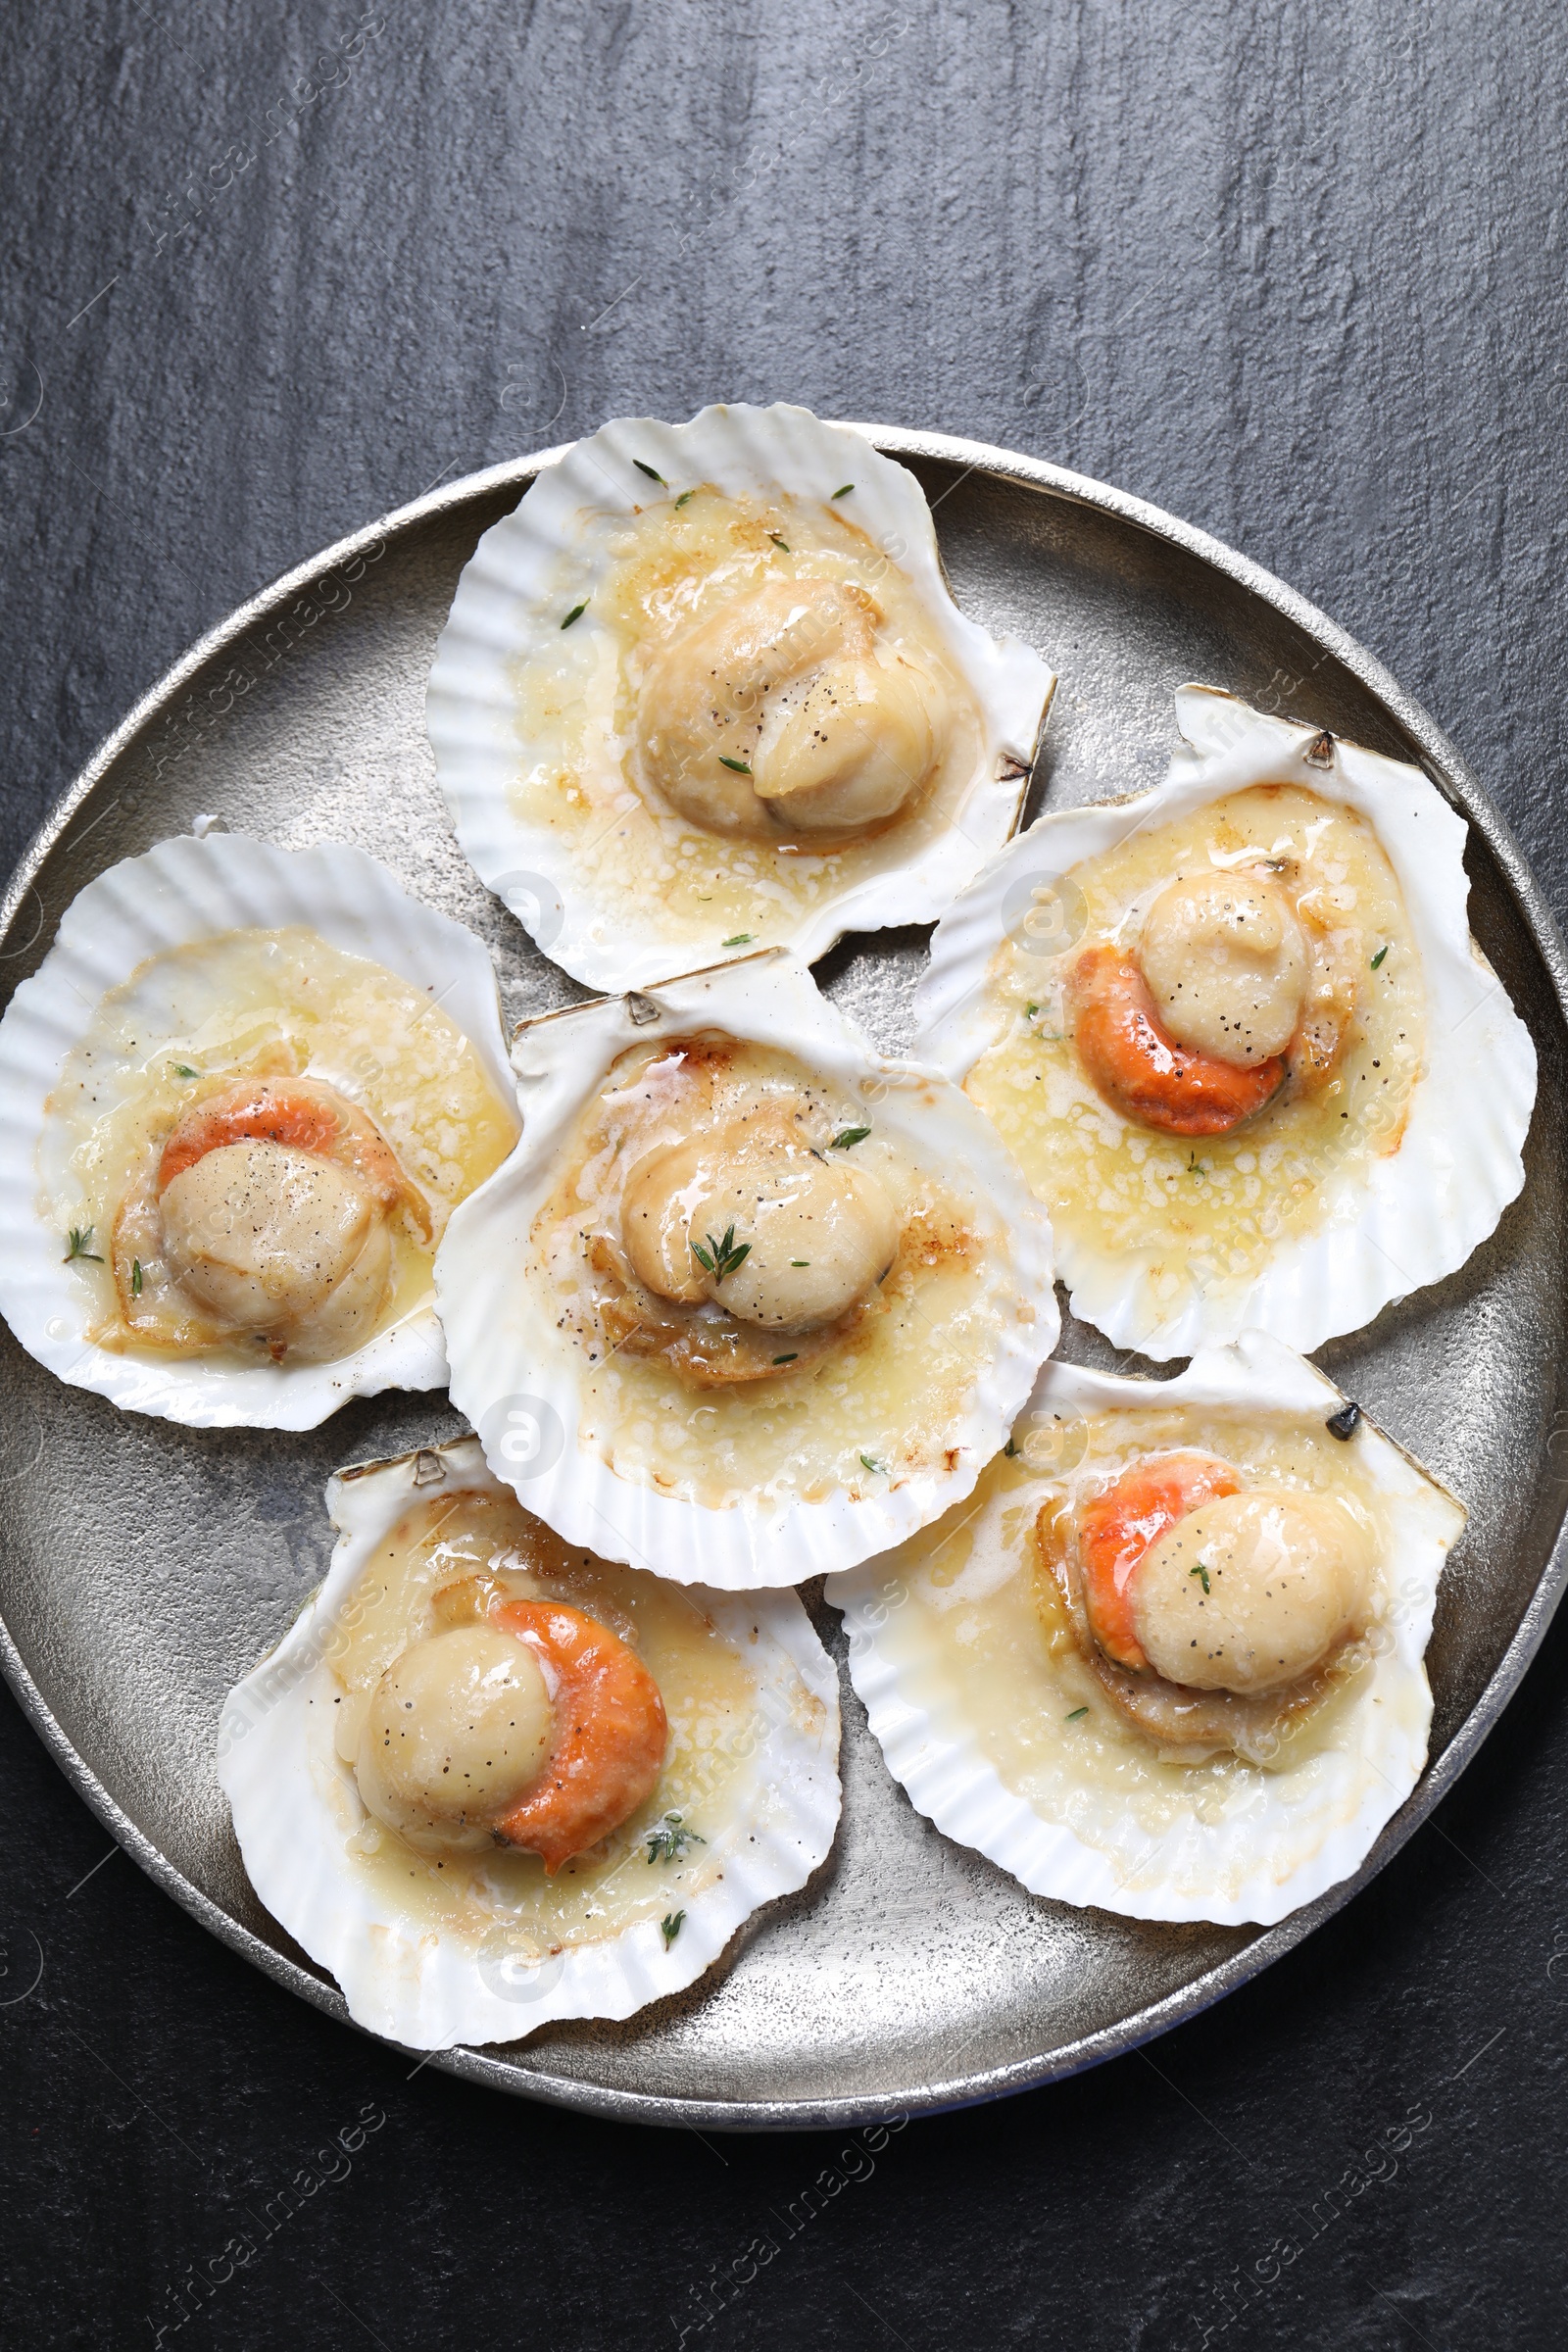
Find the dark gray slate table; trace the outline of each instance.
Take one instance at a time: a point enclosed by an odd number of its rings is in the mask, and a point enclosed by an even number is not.
[[[102,734],[202,628],[289,564],[432,483],[635,408],[679,416],[708,397],[776,397],[1013,444],[1121,484],[1209,528],[1296,583],[1362,637],[1446,725],[1503,806],[1559,911],[1568,910],[1559,775],[1568,647],[1561,15],[1543,3],[1301,8],[1279,0],[718,6],[451,0],[298,9],[91,0],[11,24],[0,172],[0,733],[7,861]],[[1568,1736],[1563,1625],[1457,1794],[1349,1911],[1239,1998],[1149,2050],[1051,2092],[863,2140],[716,2141],[613,2129],[475,2092],[332,2027],[212,1941],[112,1849],[9,1701],[0,1704],[0,1917],[43,1943],[43,1983],[0,2014],[7,2340],[18,2345],[424,2346],[770,2346],[1553,2347],[1563,2343]],[[298,2210],[180,2328],[176,2292],[291,2181]],[[702,2330],[703,2291],[764,2232],[780,2249]]]

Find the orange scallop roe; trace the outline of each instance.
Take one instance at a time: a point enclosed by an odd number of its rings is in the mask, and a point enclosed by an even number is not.
[[[1100,1646],[1117,1663],[1135,1670],[1147,1670],[1148,1660],[1136,1635],[1132,1597],[1134,1574],[1151,1547],[1181,1520],[1212,1499],[1241,1492],[1241,1482],[1230,1466],[1209,1455],[1177,1451],[1145,1459],[1122,1474],[1109,1488],[1079,1506],[1077,1528],[1084,1605]]]
[[[1199,1137],[1227,1133],[1263,1106],[1287,1074],[1283,1055],[1242,1068],[1176,1043],[1159,1023],[1151,993],[1134,959],[1103,944],[1087,949],[1074,966],[1071,986],[1077,1008],[1075,1040],[1080,1059],[1094,1084],[1114,1107],[1144,1124],[1183,1136]]]
[[[548,1876],[620,1825],[647,1800],[659,1781],[667,1741],[667,1720],[658,1685],[642,1661],[610,1628],[566,1603],[516,1600],[496,1608],[493,1620],[524,1642],[538,1656],[553,1696],[557,1729],[551,1754],[525,1795],[494,1825],[499,1838],[543,1857]]]

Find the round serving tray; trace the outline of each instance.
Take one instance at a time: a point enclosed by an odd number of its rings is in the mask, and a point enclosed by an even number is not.
[[[1556,1429],[1567,1298],[1561,1239],[1568,1161],[1568,968],[1547,909],[1497,813],[1443,734],[1358,645],[1296,593],[1211,538],[1117,491],[1002,449],[874,425],[860,428],[923,480],[958,603],[988,626],[1036,643],[1061,676],[1027,812],[1149,788],[1173,749],[1172,689],[1195,678],[1421,764],[1471,822],[1472,925],[1538,1041],[1542,1077],[1524,1195],[1463,1272],[1321,1353],[1324,1369],[1469,1503],[1470,1528],[1445,1574],[1428,1663],[1436,1699],[1430,1766],[1356,1878],[1271,1931],[1152,1925],[1040,1899],[923,1821],[888,1775],[844,1674],[846,1811],[836,1851],[808,1887],[757,1920],[696,1987],[620,2025],[554,2025],[504,2048],[444,2052],[434,2063],[494,2087],[636,2121],[784,2130],[953,2107],[1051,2081],[1143,2042],[1239,1986],[1354,1895],[1443,1797],[1497,1718],[1543,1636],[1567,1575],[1568,1448]],[[456,1434],[445,1399],[392,1396],[357,1402],[305,1436],[178,1429],[57,1384],[0,1331],[0,1660],[24,1706],[82,1795],[151,1876],[219,1936],[316,2006],[346,2020],[342,1998],[261,1908],[248,1886],[213,1767],[218,1715],[229,1686],[278,1640],[330,1554],[321,1490],[340,1465]],[[37,965],[72,896],[105,867],[206,816],[289,846],[349,839],[492,945],[513,1019],[578,996],[458,855],[437,790],[422,719],[425,678],[460,572],[480,533],[514,505],[551,450],[440,489],[301,566],[208,635],[131,713],[71,789],[17,872],[0,917],[0,970],[9,988]],[[888,1051],[906,1048],[924,929],[848,939],[816,967],[824,989]],[[1068,1319],[1062,1348],[1080,1361],[1109,1362],[1103,1342]],[[837,1616],[808,1591],[821,1632],[843,1661]]]

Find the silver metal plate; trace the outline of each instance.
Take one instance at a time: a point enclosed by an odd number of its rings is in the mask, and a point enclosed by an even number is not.
[[[1472,925],[1537,1038],[1543,1068],[1525,1196],[1464,1271],[1323,1352],[1324,1368],[1469,1502],[1471,1526],[1444,1578],[1429,1664],[1437,1708],[1429,1771],[1357,1878],[1270,1932],[1152,1926],[1041,1900],[918,1818],[886,1772],[845,1677],[845,1819],[836,1851],[808,1889],[757,1920],[698,1985],[621,2025],[555,2026],[507,2047],[448,2053],[434,2063],[496,2087],[633,2120],[757,2129],[846,2123],[979,2100],[1059,2077],[1133,2046],[1221,1997],[1298,1942],[1378,1870],[1451,1786],[1516,1687],[1568,1575],[1568,1443],[1558,1426],[1568,1140],[1564,956],[1547,912],[1500,819],[1443,735],[1367,654],[1298,596],[1214,541],[1115,491],[994,448],[867,425],[925,481],[958,602],[981,621],[1038,644],[1062,676],[1029,810],[1139,790],[1156,781],[1173,747],[1172,689],[1197,678],[1422,764],[1471,822]],[[58,1385],[0,1334],[3,1665],[24,1705],[83,1796],[153,1877],[205,1924],[280,1983],[342,2019],[342,1998],[263,1911],[249,1888],[213,1770],[216,1724],[226,1690],[281,1634],[330,1553],[321,1489],[338,1465],[457,1434],[445,1399],[391,1396],[356,1403],[308,1436],[184,1431]],[[425,676],[461,569],[481,531],[513,505],[549,452],[451,486],[322,554],[215,630],[131,714],[73,788],[19,871],[1,916],[0,968],[11,986],[38,963],[72,896],[105,867],[208,814],[287,845],[349,839],[493,946],[514,1019],[576,996],[460,858],[440,801],[421,720]],[[925,931],[848,940],[817,968],[825,989],[888,1050],[905,1047]],[[1107,1360],[1097,1336],[1068,1322],[1064,1348],[1082,1361]],[[836,1617],[808,1592],[824,1636],[843,1657]]]

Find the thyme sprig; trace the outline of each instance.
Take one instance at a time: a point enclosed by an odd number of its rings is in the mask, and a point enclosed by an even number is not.
[[[702,1836],[686,1827],[678,1810],[665,1813],[662,1821],[646,1837],[647,1859],[650,1866],[662,1861],[678,1861],[683,1859],[689,1846],[708,1842]]]
[[[1200,1561],[1189,1571],[1189,1576],[1200,1579],[1203,1592],[1206,1596],[1210,1592],[1209,1571],[1206,1563]]]
[[[83,1228],[71,1228],[69,1232],[68,1249],[63,1262],[79,1259],[103,1264],[103,1257],[91,1248],[94,1235],[94,1226],[90,1224]]]
[[[681,1931],[686,1915],[684,1909],[664,1916],[661,1923],[661,1929],[666,1950],[670,1947]]]
[[[733,1223],[727,1227],[721,1241],[710,1234],[706,1235],[707,1249],[694,1241],[691,1245],[693,1255],[716,1282],[721,1282],[739,1267],[750,1252],[751,1243],[735,1244]]]

